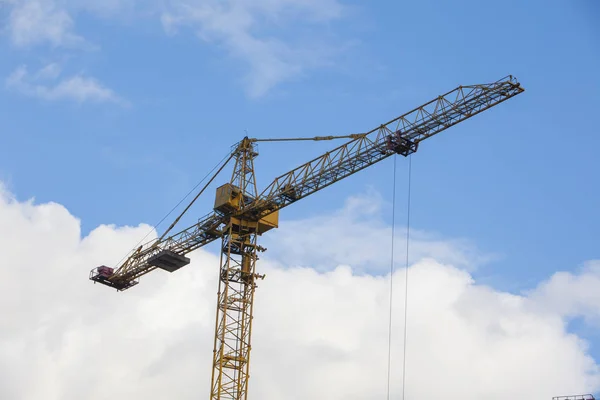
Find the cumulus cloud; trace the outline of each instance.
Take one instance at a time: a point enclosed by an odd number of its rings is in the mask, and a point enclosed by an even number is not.
[[[215,42],[225,47],[233,57],[246,63],[249,68],[245,81],[250,96],[258,97],[263,95],[277,84],[303,74],[306,70],[331,64],[333,54],[340,49],[332,46],[326,46],[323,37],[303,43],[292,43],[279,37],[285,36],[285,27],[292,26],[296,28],[305,24],[314,29],[342,17],[343,7],[337,0],[317,1],[279,0],[263,0],[250,2],[239,0],[216,1],[183,1],[175,0],[167,3],[169,11],[163,13],[161,19],[166,31],[173,34],[179,26],[188,26],[193,28],[203,40],[210,43]]]
[[[531,294],[536,300],[536,304],[540,307],[540,310],[547,310],[560,313],[563,317],[568,318],[584,317],[589,324],[598,325],[600,322],[600,314],[597,312],[600,307],[600,273],[600,260],[592,260],[585,263],[582,267],[579,274],[575,274],[568,272],[561,272],[557,273],[549,280],[540,284]]]
[[[0,323],[0,398],[9,400],[58,399],[194,399],[209,393],[218,263],[217,256],[201,249],[191,255],[192,264],[173,274],[157,271],[143,277],[139,285],[121,294],[87,280],[89,269],[102,263],[115,263],[148,232],[149,226],[128,227],[100,226],[82,239],[79,220],[57,203],[20,202],[0,188],[0,251],[2,255],[0,295],[4,310]],[[524,398],[549,399],[555,394],[589,392],[600,388],[600,372],[582,339],[565,331],[564,311],[536,307],[536,303],[556,296],[542,287],[558,278],[553,277],[525,297],[502,292],[477,284],[467,271],[432,259],[415,261],[410,268],[407,370],[407,398],[491,399]],[[288,265],[286,259],[264,259],[258,268],[268,275],[257,290],[250,391],[251,398],[268,400],[317,398],[340,399],[385,398],[386,383],[389,276],[356,275],[351,266],[340,265],[325,272]],[[402,296],[397,294],[393,310],[392,397],[401,393],[403,308]],[[600,271],[593,268],[560,284],[571,285],[588,278],[596,291]],[[581,298],[587,313],[600,315],[600,304],[592,299]],[[394,293],[403,294],[404,269],[394,275]]]
[[[391,227],[384,217],[383,208],[389,206],[378,193],[370,192],[348,198],[343,208],[332,214],[315,216],[296,221],[286,220],[281,223],[276,235],[266,237],[267,246],[278,258],[285,259],[286,263],[299,266],[306,265],[324,271],[342,264],[352,265],[355,271],[376,274],[386,273],[390,268]],[[496,254],[484,254],[470,241],[465,239],[445,238],[413,228],[410,232],[409,262],[413,263],[424,258],[430,258],[462,268],[474,270],[481,265],[497,258]],[[396,227],[395,236],[395,267],[405,266],[406,258],[406,227]]]
[[[112,90],[91,77],[87,77],[82,75],[75,75],[59,80],[58,79],[61,72],[60,67],[56,64],[49,64],[33,74],[29,73],[26,66],[19,66],[6,80],[6,86],[10,89],[14,90],[24,95],[50,101],[67,100],[79,103],[88,102],[104,103],[109,102],[125,106],[129,104]]]

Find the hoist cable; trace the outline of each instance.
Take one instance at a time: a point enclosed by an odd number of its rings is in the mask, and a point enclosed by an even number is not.
[[[413,157],[409,156],[408,178],[407,211],[406,243],[406,254],[405,277],[405,291],[404,314],[404,324],[403,359],[402,393],[402,400],[405,399],[406,375],[406,360],[407,338],[407,327],[408,293],[408,282],[409,260],[410,227],[411,196],[412,159]]]
[[[392,330],[392,315],[393,293],[394,256],[395,225],[396,187],[396,163],[397,157],[393,157],[394,161],[393,166],[393,184],[392,207],[392,227],[391,238],[390,277],[389,300],[389,315],[388,338],[388,354],[387,377],[387,400],[391,399],[390,398],[391,372],[391,352]]]
[[[388,343],[387,387],[387,400],[390,400],[391,384],[391,345],[392,341],[393,293],[394,257],[395,225],[396,191],[396,157],[394,157],[393,172],[392,218],[391,246],[390,267],[389,310]],[[407,325],[408,295],[408,281],[409,259],[410,227],[411,197],[412,163],[412,159],[409,155],[408,178],[407,203],[406,243],[405,276],[404,322],[403,359],[402,392],[402,400],[405,400],[406,374],[406,360],[407,338]]]

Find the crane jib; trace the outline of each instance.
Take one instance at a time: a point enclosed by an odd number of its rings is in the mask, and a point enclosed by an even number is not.
[[[458,87],[364,134],[348,135],[352,140],[278,177],[259,194],[244,202],[243,209],[225,212],[213,212],[195,224],[171,236],[152,242],[133,252],[127,260],[116,269],[104,266],[93,269],[90,274],[90,280],[121,290],[127,289],[138,283],[138,278],[156,268],[174,271],[187,264],[185,255],[221,237],[229,219],[234,215],[256,221],[365,168],[395,154],[407,156],[417,151],[420,142],[524,91],[518,81],[511,75],[492,83]],[[339,138],[335,136],[321,137],[312,138],[320,140]]]

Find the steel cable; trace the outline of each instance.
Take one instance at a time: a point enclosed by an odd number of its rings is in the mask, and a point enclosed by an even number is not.
[[[405,291],[404,314],[404,330],[403,353],[403,365],[402,388],[402,400],[405,400],[406,377],[406,360],[407,338],[407,320],[408,298],[408,282],[409,260],[410,227],[411,196],[412,159],[413,157],[409,156],[408,181],[407,217],[406,240],[406,252],[405,275]]]
[[[392,219],[390,270],[390,282],[388,334],[388,354],[387,377],[387,400],[390,400],[391,388],[391,346],[392,342],[393,294],[394,256],[395,226],[396,190],[396,158],[394,156],[393,173]],[[407,320],[408,298],[408,280],[409,258],[410,227],[411,195],[412,159],[409,155],[408,179],[406,240],[405,280],[404,319],[403,361],[402,386],[402,399],[405,400],[406,374],[406,359],[407,337]]]
[[[136,249],[151,233],[156,230],[158,226],[166,220],[190,195],[226,160],[231,156],[231,152],[228,152],[199,182],[168,212],[161,220],[152,227],[145,236],[141,239],[137,243],[133,248]],[[128,252],[116,265],[118,267],[128,256]]]
[[[391,399],[390,398],[391,372],[391,352],[392,330],[392,315],[393,293],[394,256],[395,225],[396,192],[396,171],[397,157],[394,156],[393,171],[393,184],[392,207],[392,221],[391,244],[390,270],[389,307],[388,346],[387,384],[387,400]]]

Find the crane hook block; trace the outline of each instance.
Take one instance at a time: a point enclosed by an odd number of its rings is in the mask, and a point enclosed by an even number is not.
[[[173,272],[177,270],[190,263],[190,259],[189,258],[169,250],[164,250],[153,256],[148,259],[148,264],[160,268],[169,272]]]

